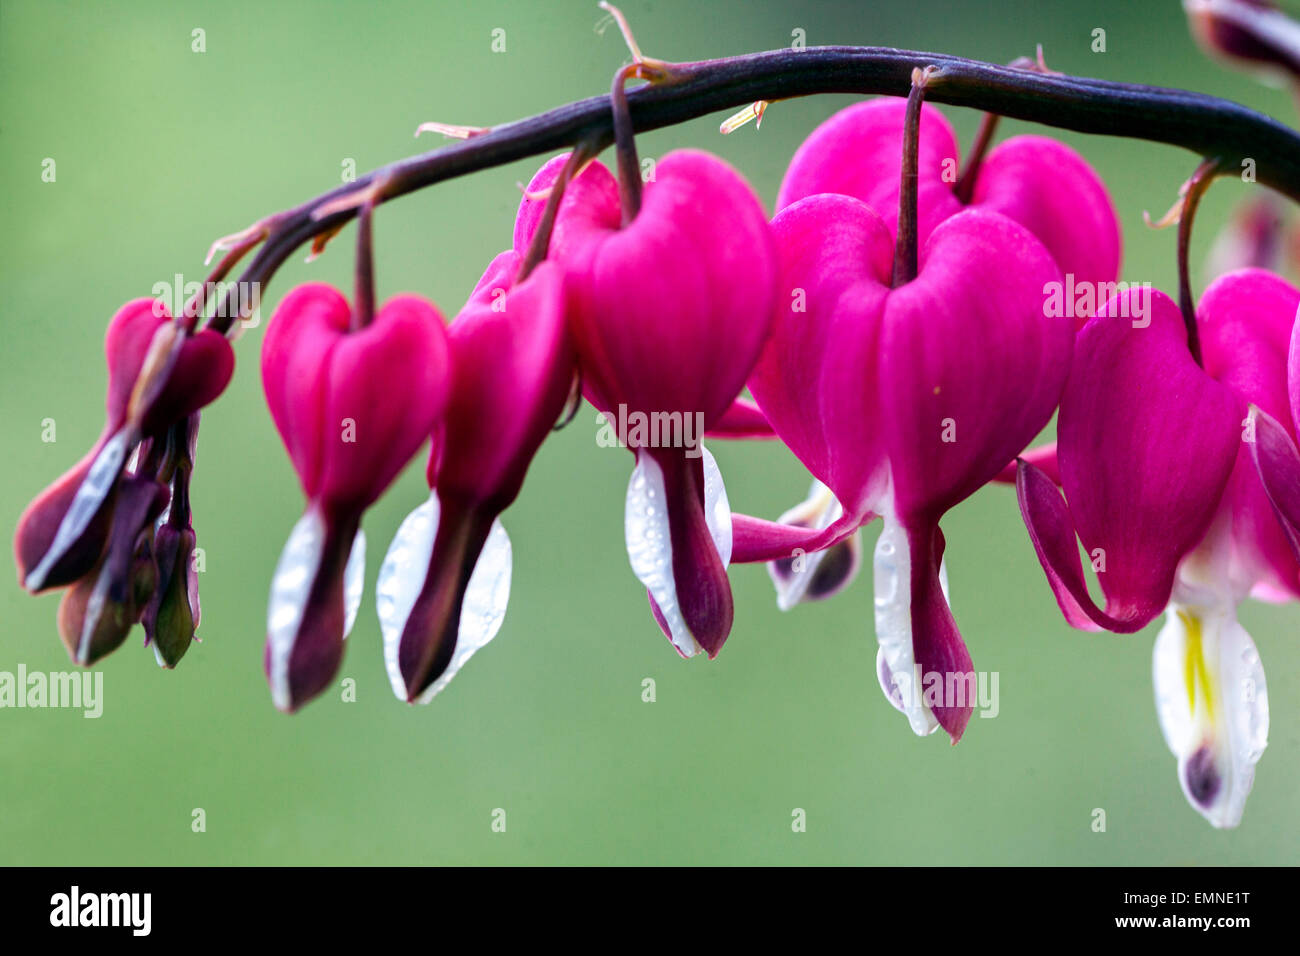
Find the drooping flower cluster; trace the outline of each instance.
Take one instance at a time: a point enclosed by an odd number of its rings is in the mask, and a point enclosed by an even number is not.
[[[188,649],[200,617],[192,556],[196,541],[191,523],[188,490],[200,409],[224,391],[233,371],[234,355],[226,338],[207,330],[188,335],[160,301],[141,299],[128,302],[111,318],[104,342],[108,377],[104,431],[86,456],[30,503],[19,520],[14,543],[19,582],[33,593],[65,587],[58,615],[59,631],[73,661],[87,667],[121,645],[134,625],[142,622],[160,666],[173,667]]]
[[[1158,715],[1189,801],[1218,827],[1237,823],[1268,733],[1267,693],[1258,651],[1235,617],[1243,598],[1300,598],[1300,346],[1292,346],[1300,291],[1261,269],[1223,275],[1203,295],[1189,340],[1186,314],[1159,291],[1118,288],[1121,246],[1117,216],[1100,178],[1072,148],[1040,136],[1017,136],[960,164],[955,134],[937,108],[882,98],[843,109],[811,134],[789,164],[771,220],[743,176],[711,154],[685,149],[660,158],[651,181],[632,183],[581,152],[554,157],[535,174],[518,209],[510,248],[494,258],[450,324],[428,300],[404,294],[373,310],[365,255],[354,300],[324,283],[300,286],[283,299],[267,329],[260,362],[267,403],[308,502],[285,544],[271,584],[263,664],[275,706],[293,712],[335,680],[365,587],[364,515],[428,441],[428,498],[401,523],[379,569],[375,593],[385,666],[398,699],[427,704],[503,626],[513,570],[513,547],[500,518],[521,493],[532,456],[574,403],[585,396],[633,456],[623,518],[629,566],[646,590],[651,615],[679,655],[717,657],[734,625],[730,563],[766,562],[782,609],[835,594],[857,574],[863,526],[882,519],[874,551],[876,670],[883,693],[917,735],[963,736],[974,707],[975,664],[949,605],[943,517],[985,485],[1013,477],[1030,539],[1068,623],[1082,629],[1136,632],[1166,612],[1153,657]],[[161,665],[175,666],[200,623],[189,494],[199,411],[228,384],[234,356],[223,334],[193,329],[143,299],[126,305],[109,324],[107,425],[93,450],[24,512],[15,541],[21,583],[32,591],[67,586],[58,623],[73,660],[87,666],[118,646],[140,621]],[[773,522],[733,511],[706,437],[778,437],[811,473],[810,498]],[[1079,544],[1090,557],[1105,606],[1092,600]],[[1029,450],[1059,411],[1057,445]]]

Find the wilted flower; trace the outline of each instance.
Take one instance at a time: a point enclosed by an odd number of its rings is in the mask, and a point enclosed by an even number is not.
[[[169,500],[166,478],[159,482],[160,460],[146,453],[165,444],[175,423],[183,422],[222,392],[233,373],[233,353],[227,340],[213,331],[187,333],[174,323],[162,302],[140,298],[124,305],[110,321],[104,344],[109,374],[103,430],[92,451],[29,504],[19,521],[15,537],[15,555],[20,582],[32,592],[73,585],[59,608],[60,631],[75,662],[88,665],[120,645],[144,611],[157,586],[159,573],[154,558],[154,522]]]

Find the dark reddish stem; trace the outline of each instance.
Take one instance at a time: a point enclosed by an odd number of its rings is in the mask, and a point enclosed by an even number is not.
[[[655,130],[762,100],[771,101],[824,93],[908,95],[913,69],[933,63],[943,71],[943,82],[929,92],[927,99],[1065,129],[1175,145],[1202,155],[1220,155],[1227,169],[1250,157],[1257,163],[1259,182],[1300,201],[1300,135],[1281,123],[1236,103],[1197,93],[1027,70],[945,55],[876,47],[819,47],[802,50],[783,49],[673,66],[673,82],[651,84],[626,94],[631,123],[637,131]],[[454,177],[593,141],[609,145],[613,128],[612,98],[608,94],[565,105],[421,155],[400,160],[276,216],[266,241],[240,279],[264,285],[298,246],[338,229],[356,214],[357,205],[340,205],[325,214],[320,211],[383,180],[388,184],[385,201]],[[241,317],[229,299],[208,324],[223,333]]]
[[[974,188],[984,157],[991,143],[1000,119],[999,115],[985,112],[965,166],[959,177],[954,190],[956,196],[964,204],[969,204],[973,198]]]
[[[548,253],[550,240],[558,210],[568,184],[601,150],[594,144],[579,144],[571,153],[551,187],[536,230],[521,262],[515,278],[516,284],[525,280]]]
[[[912,87],[907,99],[904,127],[902,165],[899,200],[899,211],[892,284],[895,289],[915,279],[918,269],[918,163],[920,114],[926,86],[938,70],[928,67],[914,71]]]
[[[1197,168],[1188,182],[1183,199],[1178,225],[1177,253],[1179,282],[1179,303],[1186,329],[1189,350],[1198,365],[1203,365],[1195,307],[1190,278],[1189,255],[1191,232],[1195,215],[1201,199],[1220,168],[1220,160],[1216,157],[1205,159]]]
[[[367,201],[358,210],[358,229],[355,274],[355,299],[350,328],[353,332],[367,327],[373,320],[375,305],[372,232],[373,202]]]

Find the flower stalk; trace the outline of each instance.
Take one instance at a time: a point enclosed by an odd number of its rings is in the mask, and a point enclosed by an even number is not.
[[[931,102],[973,108],[1007,117],[1085,133],[1125,137],[1178,146],[1203,156],[1218,156],[1226,169],[1248,158],[1255,160],[1258,181],[1300,202],[1300,133],[1240,104],[1198,93],[1028,70],[951,56],[888,48],[839,46],[770,51],[673,65],[673,83],[652,83],[626,94],[631,125],[637,133],[663,128],[756,102],[827,93],[908,95],[913,69],[934,65],[942,71],[945,81],[927,93]],[[321,216],[322,209],[387,179],[383,201],[456,177],[587,142],[609,144],[613,139],[613,100],[608,94],[575,102],[374,170],[355,181],[272,217],[266,240],[240,278],[263,286],[298,246],[339,228],[355,215],[359,204],[343,202]],[[233,300],[208,325],[224,333],[239,316]]]

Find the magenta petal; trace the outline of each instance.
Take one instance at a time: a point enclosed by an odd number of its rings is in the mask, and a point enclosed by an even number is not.
[[[1251,268],[1236,271],[1219,277],[1207,287],[1198,304],[1197,313],[1205,370],[1213,378],[1229,388],[1246,402],[1257,405],[1294,434],[1295,423],[1287,388],[1289,353],[1300,300],[1300,291],[1282,278],[1264,270]]]
[[[378,498],[417,452],[443,414],[447,402],[450,356],[442,318],[431,304],[413,295],[397,295],[386,302],[377,312],[371,325],[342,337],[330,356],[322,435],[318,436],[323,446],[320,494],[323,501],[345,507],[367,506]]]
[[[1002,470],[994,480],[999,483],[1012,484],[1017,483],[1018,465],[1021,459],[1044,472],[1052,482],[1059,486],[1060,480],[1056,443],[1055,441],[1024,451],[1017,460],[1010,463]]]
[[[452,362],[452,386],[440,449],[441,464],[431,480],[444,495],[480,502],[495,517],[518,496],[529,463],[559,417],[569,396],[576,359],[564,315],[563,277],[557,265],[542,262],[521,285],[513,285],[517,256],[504,252],[490,267],[473,296],[448,330]]]
[[[1152,293],[1141,321],[1127,317],[1142,312],[1131,299],[1142,293],[1133,290],[1128,301],[1113,297],[1077,336],[1074,360],[1061,404],[1058,426],[1058,458],[1069,517],[1094,565],[1106,599],[1105,618],[1090,611],[1076,580],[1077,548],[1061,525],[1067,523],[1060,501],[1050,504],[1042,481],[1026,489],[1022,480],[1021,506],[1050,582],[1064,582],[1091,619],[1113,630],[1136,631],[1167,606],[1179,561],[1203,538],[1215,514],[1237,454],[1245,406],[1197,366],[1189,353],[1180,311],[1165,294]]]
[[[1083,158],[1069,146],[1047,137],[1028,135],[1010,138],[992,150],[980,165],[971,205],[1004,214],[1029,229],[1049,250],[1063,274],[1072,274],[1076,282],[1111,283],[1118,278],[1122,239],[1117,215],[1103,182]]]
[[[1246,269],[1221,276],[1206,289],[1197,311],[1206,372],[1244,401],[1262,409],[1288,436],[1295,433],[1287,386],[1288,355],[1300,292],[1281,278],[1260,269]],[[1248,441],[1243,443],[1222,501],[1230,537],[1228,576],[1241,589],[1254,587],[1256,595],[1275,599],[1300,596],[1300,565],[1259,479]]]
[[[1300,557],[1300,456],[1290,435],[1274,418],[1260,410],[1255,410],[1255,440],[1251,445],[1251,450],[1260,479],[1296,557]]]
[[[825,528],[821,529],[785,524],[738,513],[732,513],[733,542],[732,563],[753,563],[789,559],[797,549],[809,553],[826,549],[842,541],[875,516],[869,513],[864,517],[846,514]]]
[[[1134,621],[1113,620],[1095,606],[1090,596],[1080,557],[1074,525],[1067,505],[1054,481],[1042,470],[1021,460],[1017,470],[1017,492],[1022,515],[1038,558],[1062,612],[1070,626],[1085,630],[1131,631],[1139,629],[1160,611],[1160,607],[1135,617]]]
[[[896,511],[904,525],[917,524],[916,515],[938,516],[995,477],[1050,421],[1068,371],[1073,338],[1070,319],[1043,314],[1043,287],[1061,275],[1052,258],[1028,230],[1001,215],[970,209],[944,222],[926,243],[917,279],[890,292],[884,320],[879,360],[883,410],[880,424],[888,445]]]
[[[432,305],[413,295],[397,295],[382,306],[367,327],[352,330],[349,302],[330,286],[316,283],[299,287],[282,301],[267,331],[262,354],[262,375],[268,405],[308,498],[340,511],[360,510],[372,503],[416,453],[439,419],[447,402],[449,353],[441,317]]]
[[[754,402],[738,397],[722,416],[707,432],[707,437],[742,439],[769,439],[778,437],[762,411]]]
[[[789,206],[773,219],[781,267],[777,309],[771,336],[749,380],[749,388],[775,431],[812,474],[829,487],[848,513],[863,517],[881,493],[887,476],[876,374],[880,319],[889,293],[893,242],[880,217],[862,202],[843,195],[817,195]]]
[[[833,115],[810,134],[794,155],[782,183],[776,204],[779,211],[803,199],[824,192],[854,197],[867,204],[880,216],[892,235],[897,229],[905,101],[895,97],[882,97],[852,105]],[[926,103],[921,111],[918,164],[918,237],[922,244],[938,224],[962,208],[951,189],[956,180],[958,152],[955,135],[941,112]]]
[[[587,394],[602,411],[617,411],[618,404],[643,417],[675,414],[709,428],[721,419],[741,390],[769,332],[775,300],[776,256],[770,227],[758,199],[740,175],[717,158],[699,151],[681,150],[669,154],[658,162],[654,181],[646,184],[641,211],[625,228],[609,228],[585,205],[566,215],[568,193],[558,218],[551,249],[567,274],[570,325],[577,344]]]
[[[346,298],[331,286],[321,283],[309,283],[295,288],[282,301],[272,317],[265,334],[261,358],[263,384],[269,411],[294,465],[307,498],[314,498],[319,488],[324,448],[323,431],[328,374],[320,374],[329,368],[330,357],[349,321],[350,309]]]
[[[621,222],[621,208],[617,182],[606,166],[593,159],[567,186],[558,213],[549,248],[550,257],[559,260],[571,253],[571,241],[576,238],[580,241],[584,232],[591,228],[617,229]],[[529,183],[517,212],[513,237],[513,250],[522,257],[528,250],[546,205],[547,194],[570,156],[566,153],[553,158],[541,167]]]

